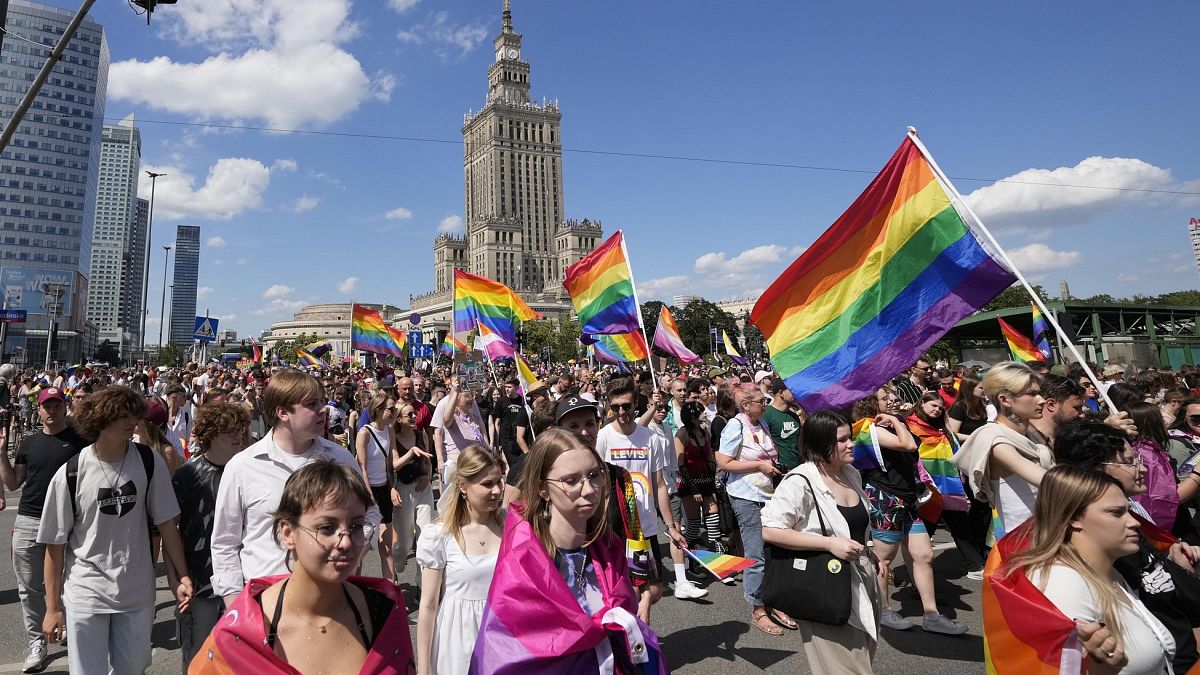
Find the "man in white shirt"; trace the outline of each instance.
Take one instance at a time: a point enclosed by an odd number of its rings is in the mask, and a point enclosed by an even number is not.
[[[226,464],[217,498],[211,547],[213,568],[212,583],[214,594],[225,598],[225,606],[230,608],[248,580],[288,572],[286,551],[275,541],[273,513],[277,509],[287,478],[300,467],[319,459],[331,459],[359,471],[357,460],[348,450],[322,437],[325,425],[325,401],[323,387],[317,379],[299,370],[288,368],[275,372],[262,395],[263,407],[273,422],[273,427],[264,438],[237,455]],[[378,506],[372,505],[367,511],[367,520],[377,528],[382,519]]]

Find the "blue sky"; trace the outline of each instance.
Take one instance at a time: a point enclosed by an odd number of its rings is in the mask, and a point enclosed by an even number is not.
[[[643,301],[689,290],[713,299],[756,296],[851,203],[914,125],[931,151],[1028,275],[1053,290],[1066,279],[1075,295],[1153,293],[1198,286],[1185,224],[1200,208],[1200,191],[1195,34],[1200,8],[1196,3],[897,3],[580,2],[513,0],[514,23],[532,67],[532,96],[559,100],[563,115],[565,214],[624,229]],[[439,230],[462,229],[462,115],[483,105],[492,39],[500,27],[501,0],[185,0],[158,8],[149,27],[121,1],[99,2],[91,15],[106,27],[112,58],[106,117],[139,116],[145,167],[169,174],[158,181],[150,297],[161,288],[162,251],[179,223],[202,226],[199,308],[224,318],[222,326],[256,334],[310,302],[363,301],[407,306],[408,296],[432,289],[432,239]],[[791,167],[643,158],[590,151],[733,160]],[[251,132],[248,126],[322,133]],[[1026,183],[1118,187],[1123,190],[1045,186]]]

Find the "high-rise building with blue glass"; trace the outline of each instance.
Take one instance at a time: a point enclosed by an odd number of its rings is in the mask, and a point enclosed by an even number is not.
[[[4,352],[15,361],[37,365],[45,358],[50,316],[57,316],[59,329],[52,359],[60,363],[75,363],[95,351],[95,331],[86,320],[86,303],[109,57],[103,26],[86,18],[18,127],[10,143],[0,154],[0,297],[10,309],[26,309],[29,321],[12,325]],[[24,0],[9,0],[0,64],[0,127],[8,124],[16,108],[73,16],[74,11]]]
[[[141,344],[137,335],[144,273],[145,231],[137,232],[137,189],[140,170],[141,140],[132,112],[116,124],[103,124],[99,179],[97,190],[88,291],[87,318],[97,328],[98,340],[110,343],[128,356],[131,344]],[[125,304],[135,297],[138,307],[126,309]],[[136,284],[135,292],[126,292],[125,284]],[[132,317],[133,326],[126,322]]]
[[[175,257],[172,277],[169,343],[185,348],[192,346],[195,324],[200,244],[200,228],[196,226],[180,225],[177,229],[175,245]]]

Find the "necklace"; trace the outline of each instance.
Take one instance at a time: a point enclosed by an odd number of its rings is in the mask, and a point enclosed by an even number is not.
[[[121,490],[117,485],[120,479],[125,461],[128,456],[129,452],[127,447],[123,455],[117,471],[113,478],[109,478],[107,470],[103,466],[107,463],[100,459],[94,445],[93,448],[93,453],[100,465],[101,471],[109,485],[113,496],[121,497]]]
[[[560,549],[556,553],[562,557],[567,564],[569,573],[572,578],[572,588],[578,591],[582,591],[586,585],[586,571],[590,556],[589,552],[583,551],[582,556],[582,560],[577,566],[576,559],[579,552],[575,551],[571,552],[577,555],[569,555]]]
[[[293,609],[289,608],[288,610],[291,614],[311,627],[319,630],[321,634],[327,634],[327,628],[336,618],[340,611],[332,616],[322,625],[318,625],[311,622],[306,619]]]

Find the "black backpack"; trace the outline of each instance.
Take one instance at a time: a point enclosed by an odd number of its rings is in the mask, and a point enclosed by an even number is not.
[[[78,491],[78,478],[80,453],[76,453],[68,461],[66,465],[66,480],[74,517],[77,521],[79,516],[77,499]],[[155,467],[154,458],[154,450],[148,446],[138,443],[133,443],[138,451],[147,477],[147,486],[144,505],[149,515],[149,497],[150,487],[154,474]]]

